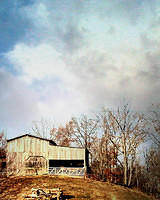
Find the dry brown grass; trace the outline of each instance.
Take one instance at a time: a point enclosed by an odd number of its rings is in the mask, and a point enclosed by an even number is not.
[[[34,188],[40,188],[44,189],[55,188],[60,187],[64,192],[64,194],[63,199],[80,200],[88,200],[86,199],[94,200],[98,199],[99,200],[150,200],[154,199],[142,193],[129,189],[119,186],[105,182],[101,182],[92,180],[90,179],[76,178],[67,177],[47,176],[27,176],[25,177],[17,177],[1,178],[0,181],[0,199],[3,200],[7,200],[16,199],[20,200],[24,199],[24,195],[32,194],[31,193],[31,189]]]

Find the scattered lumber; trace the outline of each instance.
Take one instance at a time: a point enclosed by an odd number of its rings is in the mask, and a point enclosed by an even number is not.
[[[31,200],[35,199],[36,200],[52,200],[53,198],[57,198],[57,200],[61,200],[59,199],[61,198],[63,193],[61,189],[59,188],[46,189],[45,192],[43,189],[39,188],[38,189],[36,188],[32,188],[32,194],[24,196],[24,199]]]

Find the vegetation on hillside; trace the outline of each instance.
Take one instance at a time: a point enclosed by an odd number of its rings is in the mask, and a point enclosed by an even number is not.
[[[53,140],[59,145],[70,146],[80,146],[88,149],[90,153],[90,169],[88,169],[88,176],[96,180],[105,181],[130,187],[135,187],[142,191],[155,196],[158,198],[160,197],[160,105],[152,106],[151,111],[144,115],[144,114],[132,111],[128,104],[126,104],[114,110],[104,108],[99,112],[95,113],[92,117],[85,115],[80,116],[79,118],[75,117],[69,120],[65,125],[55,128],[53,124],[46,120],[42,120],[39,122],[34,122],[32,129],[32,133],[43,137],[48,137]],[[0,138],[0,153],[5,155],[5,150],[6,144],[3,132]],[[145,150],[144,147],[147,141],[150,145]]]

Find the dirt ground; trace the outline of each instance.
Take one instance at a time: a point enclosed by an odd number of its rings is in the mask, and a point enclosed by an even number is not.
[[[24,196],[27,195],[31,194],[32,188],[50,189],[51,188],[61,188],[63,191],[63,200],[71,199],[72,200],[97,200],[95,199],[102,200],[149,200],[154,199],[142,193],[136,191],[112,184],[106,182],[102,182],[96,181],[90,179],[76,178],[67,177],[47,176],[27,176],[23,177],[18,177],[0,178],[0,200],[9,200],[13,199],[24,200]]]

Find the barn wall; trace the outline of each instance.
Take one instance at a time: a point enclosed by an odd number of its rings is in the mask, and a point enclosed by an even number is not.
[[[25,136],[9,141],[7,145],[7,167],[8,175],[11,174],[23,175],[34,174],[48,174],[49,160],[60,160],[58,159],[65,160],[85,160],[85,151],[84,149],[76,148],[63,147],[51,145],[50,146],[49,141],[29,136]],[[36,159],[41,160],[43,160],[46,164],[41,168],[36,169],[33,167],[29,168],[28,166],[26,169],[26,163],[31,161],[33,160],[33,156],[38,158]]]
[[[48,159],[52,159],[59,160],[57,159],[66,160],[83,160],[84,158],[84,149],[72,148],[67,147],[53,146],[49,146],[48,151]]]
[[[25,137],[18,138],[14,140],[9,141],[7,145],[7,168],[8,174],[16,174],[21,175],[34,174],[32,173],[38,174],[36,173],[42,174],[47,173],[48,167],[48,163],[47,159],[48,157],[47,152],[48,148],[48,141],[39,139],[37,138],[27,136],[23,136]],[[32,169],[33,167],[30,169],[26,169],[26,163],[30,156],[43,156],[46,161],[46,167],[41,169],[39,167],[38,172],[34,169]]]

